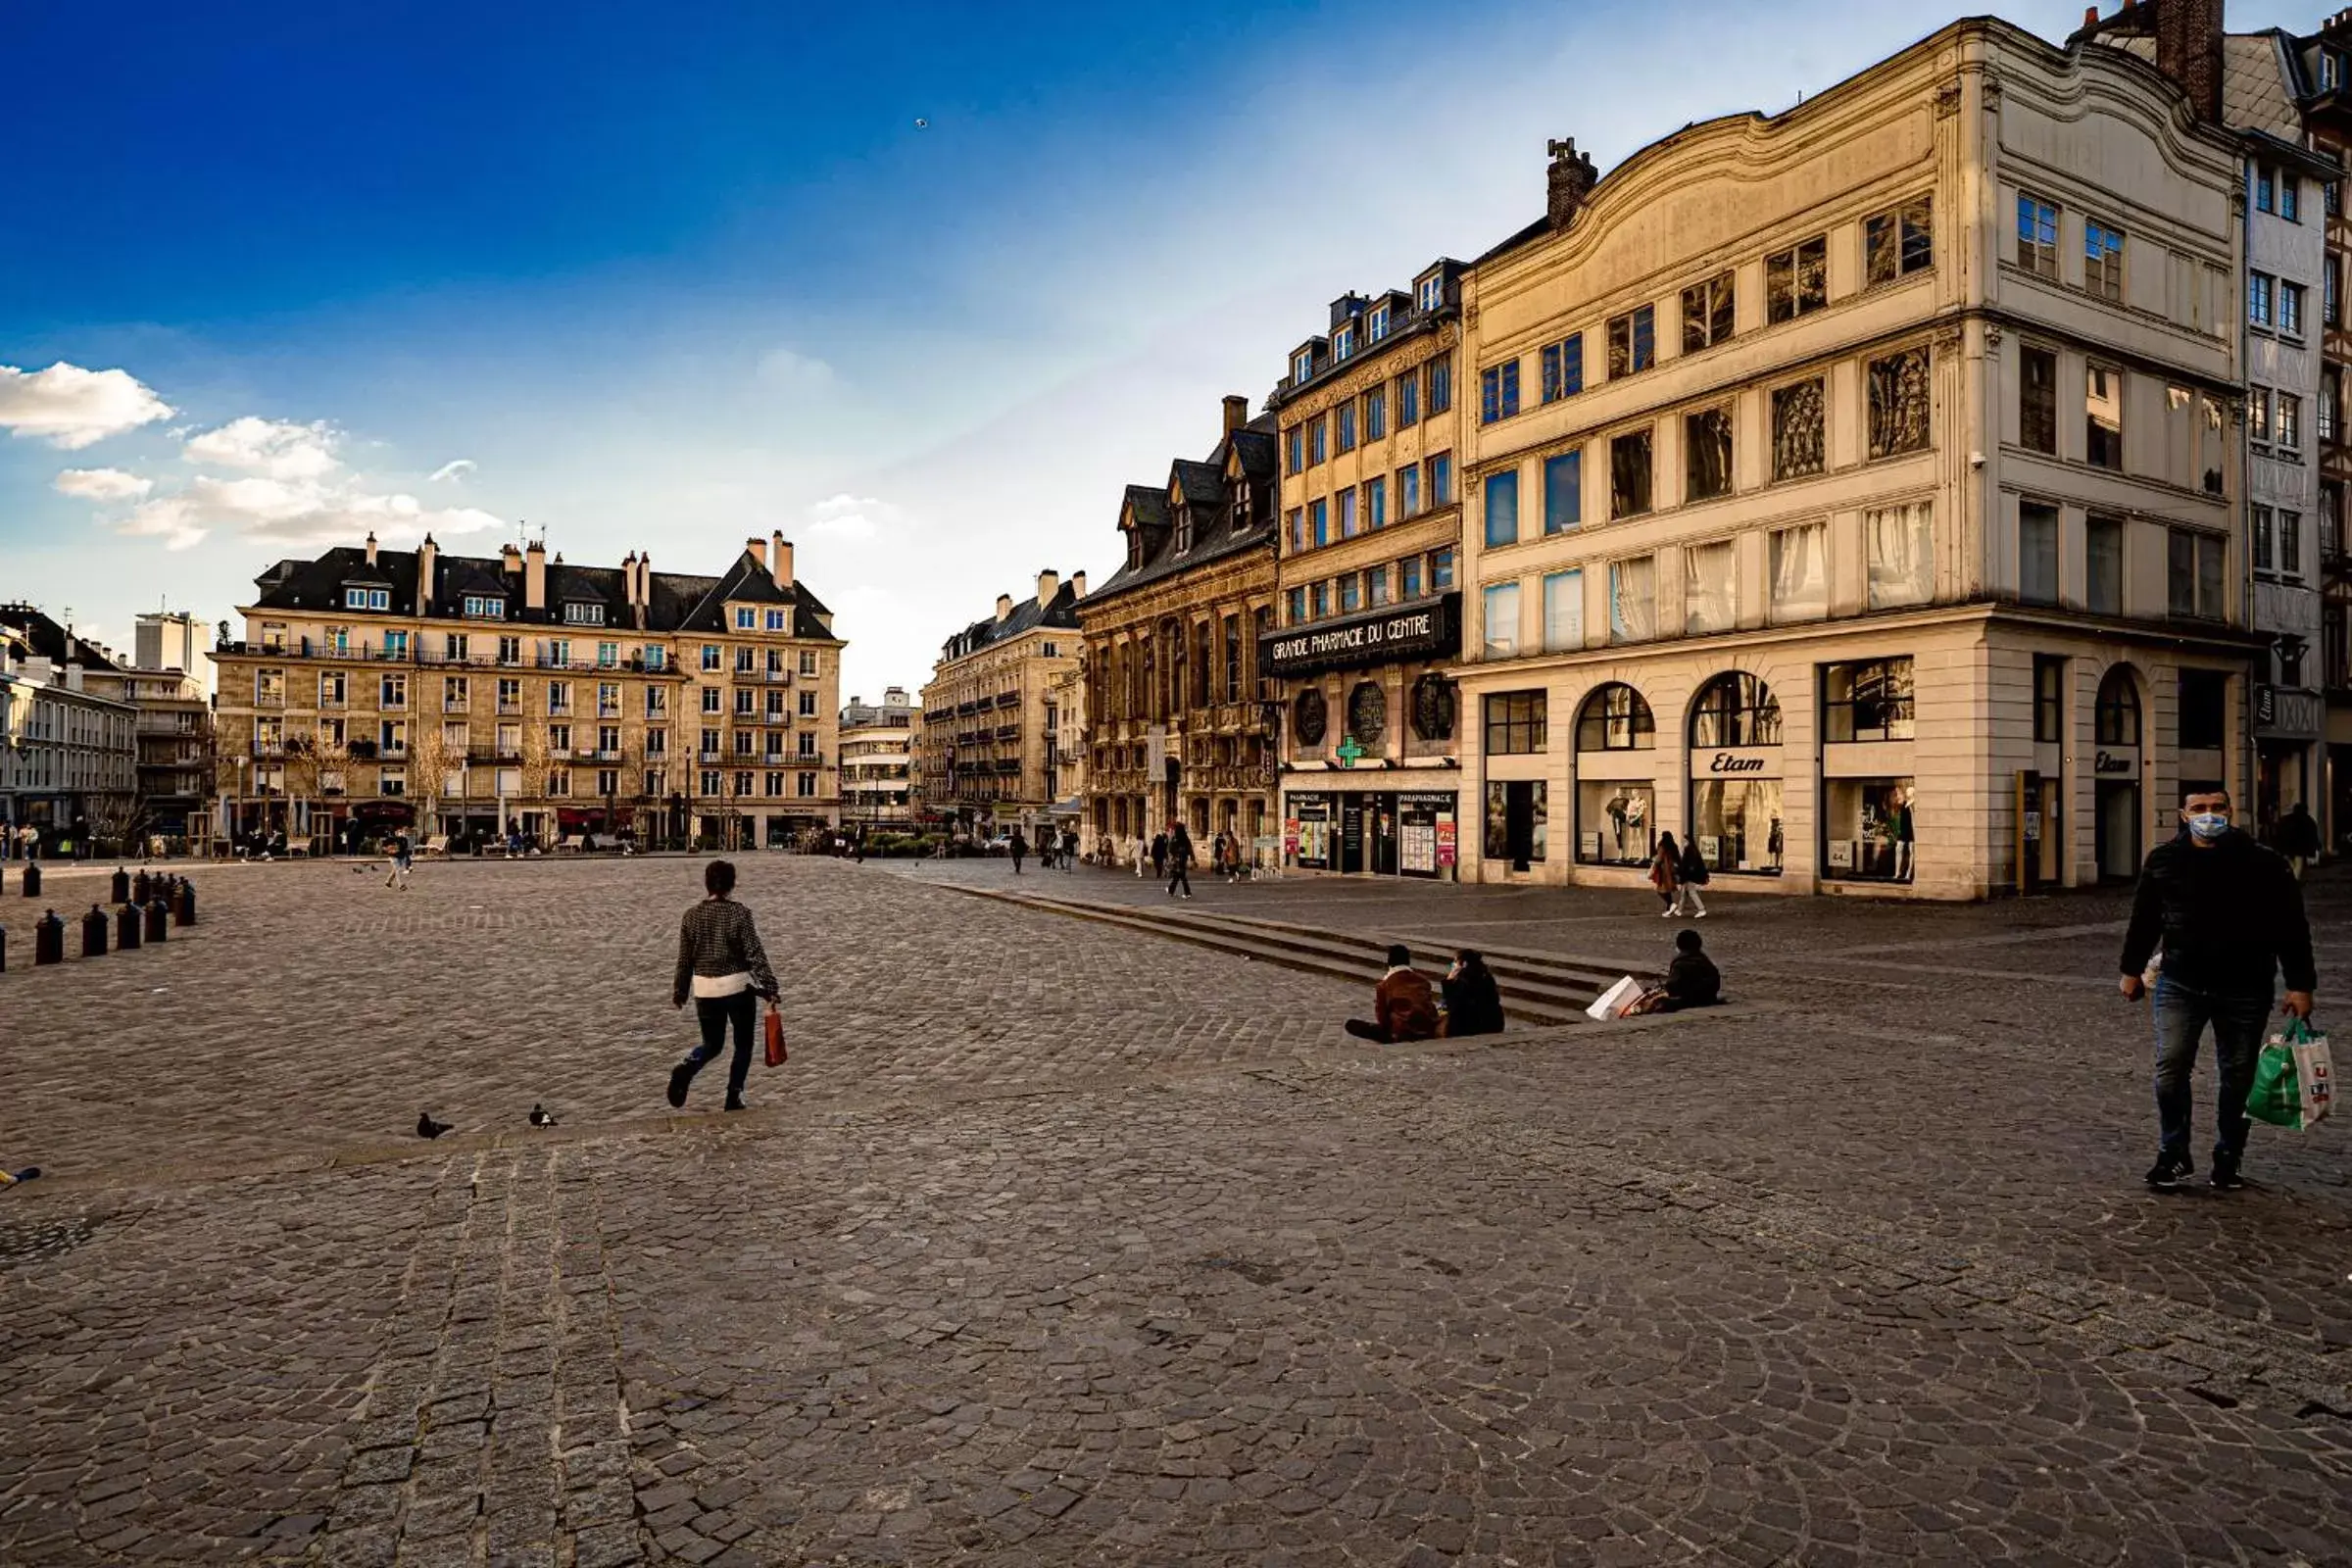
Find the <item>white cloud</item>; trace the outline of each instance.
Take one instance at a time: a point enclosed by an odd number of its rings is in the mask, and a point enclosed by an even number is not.
[[[53,487],[60,493],[76,498],[106,503],[143,498],[152,491],[154,481],[117,468],[65,469],[54,478]]]
[[[91,370],[61,362],[33,373],[0,365],[0,424],[19,438],[39,438],[62,450],[79,450],[107,437],[170,416],[174,412],[150,389],[122,369]]]
[[[769,351],[760,359],[757,370],[758,378],[766,385],[792,393],[810,393],[828,390],[839,379],[832,367],[821,359],[802,354],[788,347],[780,346]]]
[[[440,537],[503,528],[501,518],[475,508],[432,508],[408,493],[371,490],[349,478],[323,483],[258,476],[231,478],[199,476],[177,492],[147,501],[134,510],[118,530],[129,536],[160,538],[169,549],[186,549],[220,528],[245,539],[276,545],[325,545],[355,542],[372,530],[385,545],[410,545],[429,531]]]
[[[853,540],[868,540],[885,531],[895,531],[904,520],[904,514],[897,506],[877,498],[842,493],[809,507],[810,531],[812,535]]]
[[[191,439],[181,453],[188,462],[236,468],[284,480],[318,480],[338,471],[342,466],[335,454],[340,434],[323,420],[306,424],[248,416]]]
[[[472,460],[460,458],[445,464],[430,474],[427,482],[461,482],[465,476],[476,470],[478,465]]]

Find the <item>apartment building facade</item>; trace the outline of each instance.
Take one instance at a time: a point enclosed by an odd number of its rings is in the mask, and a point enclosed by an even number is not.
[[[74,854],[92,838],[117,840],[133,825],[137,798],[137,710],[128,703],[102,691],[89,672],[113,667],[107,653],[28,605],[0,606],[0,856]]]
[[[867,704],[854,695],[840,713],[842,823],[896,828],[913,824],[919,808],[914,786],[914,743],[920,724],[920,711],[903,688],[890,687],[878,704]]]
[[[778,534],[751,540],[725,571],[711,576],[658,572],[635,551],[616,566],[570,566],[537,540],[488,559],[448,555],[428,535],[414,552],[340,546],[311,560],[282,560],[262,576],[240,639],[222,638],[213,657],[219,672],[217,786],[230,832],[284,831],[296,842],[348,843],[396,827],[475,840],[518,830],[544,844],[592,833],[659,844],[772,849],[838,817],[839,639],[824,605],[793,573],[792,546]]]
[[[1413,279],[1411,288],[1334,301],[1327,329],[1291,350],[1288,373],[1269,399],[1282,459],[1276,587],[1279,624],[1260,650],[1260,668],[1277,683],[1281,814],[1285,863],[1312,871],[1433,878],[1455,874],[1463,804],[1458,742],[1461,710],[1452,670],[1460,646],[1461,597],[1456,577],[1462,509],[1455,474],[1464,398],[1455,396],[1461,338],[1461,264],[1442,259]],[[1519,399],[1515,368],[1483,390],[1488,398]]]
[[[1695,839],[1723,885],[1953,898],[2131,875],[2191,781],[2243,789],[2252,634],[2242,531],[2240,141],[2218,128],[2219,5],[2210,28],[2152,63],[2105,46],[2058,48],[2001,22],[1966,20],[1782,114],[1708,121],[1649,145],[1604,178],[1568,144],[1554,143],[1547,214],[1474,264],[1464,288],[1465,377],[1512,365],[1544,396],[1464,426],[1465,755],[1482,790],[1465,877],[1637,886],[1662,832]],[[2209,102],[2183,87],[2212,69]]]
[[[1018,825],[1033,843],[1052,821],[1066,789],[1060,758],[1076,726],[1055,693],[1079,670],[1081,644],[1077,607],[1086,590],[1086,575],[1040,571],[1033,595],[1020,600],[1001,594],[992,617],[972,623],[946,641],[932,679],[921,691],[920,792],[923,808],[973,832],[1008,831]]]
[[[1274,420],[1268,414],[1250,419],[1246,397],[1225,397],[1220,438],[1204,459],[1175,461],[1164,483],[1128,485],[1118,510],[1124,556],[1119,569],[1083,603],[1089,721],[1085,841],[1091,853],[1127,857],[1136,843],[1184,822],[1204,859],[1218,832],[1246,841],[1267,861],[1277,854],[1274,692],[1262,665],[1262,648],[1274,628],[1277,480]]]

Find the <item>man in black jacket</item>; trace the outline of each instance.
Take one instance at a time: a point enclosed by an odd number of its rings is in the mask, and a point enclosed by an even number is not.
[[[2199,789],[2185,796],[2180,815],[2184,831],[2150,854],[2142,872],[2121,959],[2120,992],[2133,1002],[2144,995],[2143,972],[2161,940],[2163,960],[2154,998],[2158,1039],[2156,1089],[2161,1140],[2158,1160],[2145,1179],[2152,1188],[2174,1190],[2190,1176],[2191,1089],[2199,1041],[2208,1022],[2213,1026],[2219,1082],[2218,1136],[2210,1184],[2227,1190],[2243,1186],[2239,1169],[2248,1130],[2245,1106],[2278,972],[2284,971],[2286,1013],[2308,1018],[2317,975],[2300,887],[2283,859],[2230,825],[2230,799],[2225,791]]]

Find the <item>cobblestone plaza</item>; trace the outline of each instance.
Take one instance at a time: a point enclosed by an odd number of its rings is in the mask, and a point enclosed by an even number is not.
[[[708,1075],[681,1115],[660,1094],[692,1024],[666,1004],[677,912],[700,889],[696,860],[422,864],[409,893],[331,862],[198,871],[204,921],[156,950],[25,969],[31,904],[7,893],[11,969],[0,977],[0,1160],[50,1174],[0,1196],[0,1553],[6,1563],[615,1564],[2345,1563],[2352,1454],[2352,1205],[2343,1128],[2256,1132],[2244,1193],[2149,1195],[2148,1017],[2112,995],[2122,898],[2091,895],[1964,908],[1727,896],[1704,927],[1736,1005],[1714,1015],[1382,1051],[1342,1035],[1354,987],[965,894],[1014,885],[1004,861],[897,866],[764,856],[746,860],[743,892],[785,984],[791,1065],[754,1071],[749,1113],[722,1117]],[[1661,965],[1667,927],[1644,893],[1283,882],[1234,889],[1202,877],[1196,908]],[[2324,1020],[2343,989],[2352,894],[2315,889]],[[1149,904],[1158,891],[1126,875],[1024,876],[1060,896]],[[69,913],[101,886],[67,872],[49,890]],[[411,1132],[424,1108],[459,1130],[429,1145]]]

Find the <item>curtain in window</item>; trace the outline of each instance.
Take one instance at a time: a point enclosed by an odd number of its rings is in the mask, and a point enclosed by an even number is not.
[[[1734,546],[1729,542],[1692,547],[1686,551],[1686,632],[1694,635],[1733,630],[1737,620]]]
[[[1544,580],[1544,648],[1548,652],[1575,650],[1584,645],[1583,615],[1583,588],[1581,571],[1569,570],[1546,575]]]
[[[1875,610],[1929,603],[1934,593],[1934,572],[1931,503],[1925,501],[1865,513],[1864,524],[1868,564],[1868,605]]]
[[[1772,588],[1772,612],[1777,620],[1827,614],[1826,524],[1816,524],[1779,530],[1771,534],[1769,563]]]
[[[1655,558],[1642,558],[1616,563],[1610,565],[1611,640],[1616,643],[1648,640],[1656,635]]]
[[[1516,654],[1519,628],[1519,589],[1516,582],[1488,586],[1484,592],[1484,656],[1493,659],[1510,658]]]

